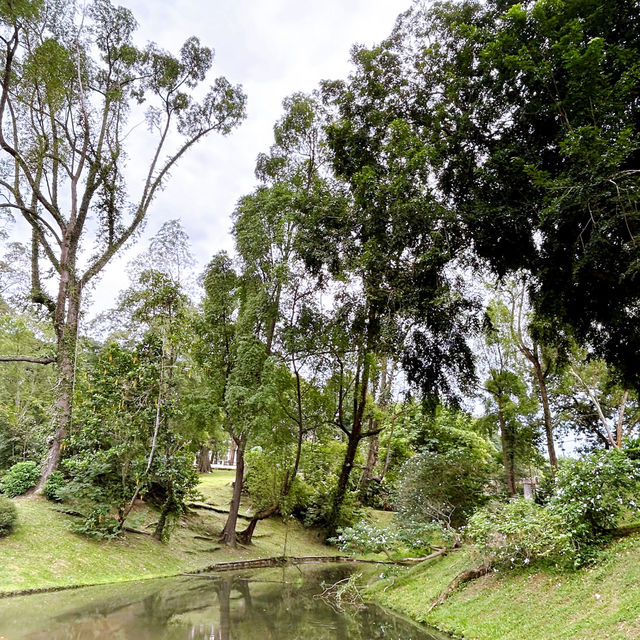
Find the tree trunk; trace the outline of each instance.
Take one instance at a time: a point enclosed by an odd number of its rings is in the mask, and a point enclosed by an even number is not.
[[[232,548],[236,548],[236,529],[244,476],[244,452],[245,440],[243,436],[239,439],[233,441],[237,444],[236,452],[236,469],[233,493],[229,511],[229,515],[221,535],[221,541]]]
[[[332,509],[328,520],[327,531],[327,537],[335,536],[339,521],[341,508],[346,494],[350,476],[360,440],[360,428],[356,433],[352,432],[349,436],[346,452],[332,505]]]
[[[199,473],[210,473],[212,469],[210,451],[207,444],[205,444],[200,447],[198,454],[198,469]]]
[[[360,481],[359,488],[361,492],[366,492],[373,478],[373,471],[378,461],[379,445],[379,439],[378,435],[374,435],[370,439],[366,463],[365,464]]]
[[[540,363],[536,356],[534,363],[533,361],[540,396],[543,409],[543,413],[549,460],[553,472],[558,465],[553,436],[553,428],[545,377]]]
[[[237,536],[238,541],[244,544],[251,544],[253,535],[258,522],[267,518],[276,513],[279,509],[279,505],[276,505],[255,514],[250,521],[246,529],[238,533]]]
[[[508,430],[509,428],[505,422],[502,404],[498,398],[498,414],[500,429],[503,462],[505,473],[505,477],[508,495],[512,497],[516,495],[514,460],[513,443]]]
[[[78,335],[79,314],[81,295],[78,285],[63,287],[61,283],[61,292],[58,299],[56,314],[57,354],[57,381],[55,389],[54,414],[54,434],[51,440],[47,455],[42,466],[41,477],[36,489],[36,493],[41,493],[50,475],[57,469],[60,459],[62,444],[69,432],[72,421],[72,416],[76,350]],[[66,318],[63,310],[66,306]]]

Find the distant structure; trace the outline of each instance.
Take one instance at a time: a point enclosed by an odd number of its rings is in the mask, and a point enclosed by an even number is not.
[[[528,500],[534,500],[536,488],[539,483],[539,476],[533,476],[531,477],[526,477],[522,479],[524,498]]]
[[[212,455],[211,467],[217,469],[223,469],[236,470],[236,450],[237,448],[235,442],[231,440],[228,450],[225,454],[216,453]]]

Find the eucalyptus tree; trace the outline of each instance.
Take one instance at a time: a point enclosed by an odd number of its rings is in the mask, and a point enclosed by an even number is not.
[[[41,0],[5,3],[0,8],[0,28],[3,47],[0,100],[0,146],[4,158],[0,180],[4,207],[21,215],[31,230],[31,299],[47,309],[56,333],[56,352],[48,360],[57,364],[55,436],[43,467],[43,481],[55,469],[72,412],[73,364],[83,292],[124,245],[136,235],[154,199],[178,161],[199,141],[212,132],[227,134],[244,118],[245,97],[239,87],[234,87],[224,78],[218,78],[199,101],[192,97],[212,66],[213,52],[194,37],[188,39],[175,56],[152,43],[141,49],[134,45],[133,34],[137,25],[129,9],[112,6],[108,0],[95,0],[82,9],[76,3]],[[126,177],[127,148],[131,149],[129,115],[144,102],[149,135],[146,144],[150,151],[140,191],[129,198]],[[56,292],[50,294],[42,274],[47,265],[53,269]]]
[[[235,270],[232,262],[225,253],[219,253],[209,264],[204,274],[205,296],[201,318],[198,323],[199,339],[195,354],[210,389],[209,397],[222,412],[222,423],[236,447],[235,459],[236,465],[234,488],[228,517],[222,533],[222,540],[229,546],[236,547],[236,528],[244,479],[245,455],[247,445],[258,431],[270,429],[270,415],[275,396],[265,369],[267,365],[266,334],[269,330],[269,317],[265,312],[271,305],[265,305],[264,289],[255,277]]]
[[[269,426],[274,414],[293,398],[291,394],[276,386],[278,381],[289,387],[295,379],[295,405],[285,408],[295,424],[297,447],[293,466],[282,489],[282,498],[289,492],[299,466],[303,434],[308,430],[304,414],[305,383],[300,372],[300,342],[291,331],[284,337],[285,327],[294,325],[302,303],[314,292],[313,282],[306,281],[299,256],[299,222],[308,210],[329,197],[321,175],[322,151],[319,139],[320,108],[312,96],[295,94],[284,101],[285,112],[274,128],[275,141],[269,152],[259,156],[255,172],[261,183],[252,193],[240,199],[233,215],[233,233],[238,255],[236,268],[224,255],[216,256],[209,266],[204,279],[207,294],[204,306],[205,330],[212,333],[211,350],[204,358],[218,358],[216,385],[219,395],[219,405],[224,411],[226,427],[236,446],[236,481],[229,517],[222,535],[226,543],[234,545],[236,540],[236,523],[244,470],[244,454],[248,443]],[[260,511],[239,537],[249,543],[257,522],[279,508],[277,504]],[[293,379],[273,374],[283,367],[292,367]]]
[[[552,402],[550,395],[553,380],[561,370],[564,359],[563,350],[550,343],[549,339],[545,340],[546,327],[536,319],[531,308],[526,289],[527,279],[523,277],[518,280],[504,283],[498,288],[499,296],[508,309],[511,339],[528,364],[532,382],[539,396],[549,461],[553,474],[558,465],[555,447],[554,426],[551,408]]]
[[[640,406],[638,400],[638,393],[627,385],[614,370],[605,361],[591,357],[587,352],[574,346],[562,375],[553,387],[553,398],[559,424],[566,432],[578,437],[584,448],[594,448],[599,447],[621,449],[628,438],[637,437],[640,423]]]

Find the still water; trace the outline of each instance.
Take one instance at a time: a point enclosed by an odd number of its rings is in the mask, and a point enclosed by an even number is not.
[[[0,637],[9,640],[89,640],[93,639],[132,640],[439,640],[443,638],[373,606],[356,608],[348,605],[340,607],[313,596],[323,591],[323,586],[333,584],[353,571],[353,567],[323,565],[241,572],[205,577],[189,577],[98,587],[0,600]]]

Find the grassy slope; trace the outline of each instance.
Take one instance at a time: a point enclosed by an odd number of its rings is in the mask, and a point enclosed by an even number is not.
[[[401,575],[374,584],[369,590],[371,596],[382,604],[402,611],[417,621],[424,622],[469,640],[544,640],[555,639],[592,640],[604,638],[619,640],[640,639],[640,536],[617,541],[609,546],[599,567],[572,572],[561,572],[552,570],[515,572],[489,575],[463,587],[442,606],[427,614],[429,604],[458,572],[468,566],[468,557],[462,552],[418,566]]]
[[[207,511],[198,511],[183,521],[173,534],[168,544],[161,544],[149,536],[128,533],[122,540],[98,542],[70,532],[74,518],[53,510],[56,506],[42,498],[35,497],[14,500],[19,512],[19,522],[15,532],[6,538],[0,538],[0,592],[73,585],[94,584],[173,575],[202,568],[218,562],[282,555],[286,536],[288,555],[324,555],[336,552],[321,544],[317,535],[293,523],[286,526],[278,519],[260,522],[256,530],[255,545],[235,551],[220,547],[215,541],[197,540],[194,535],[217,537],[227,516]],[[232,475],[226,471],[218,471],[203,477],[200,489],[207,501],[226,507],[230,498]],[[143,508],[133,515],[130,525],[141,528],[157,519],[157,515]]]

